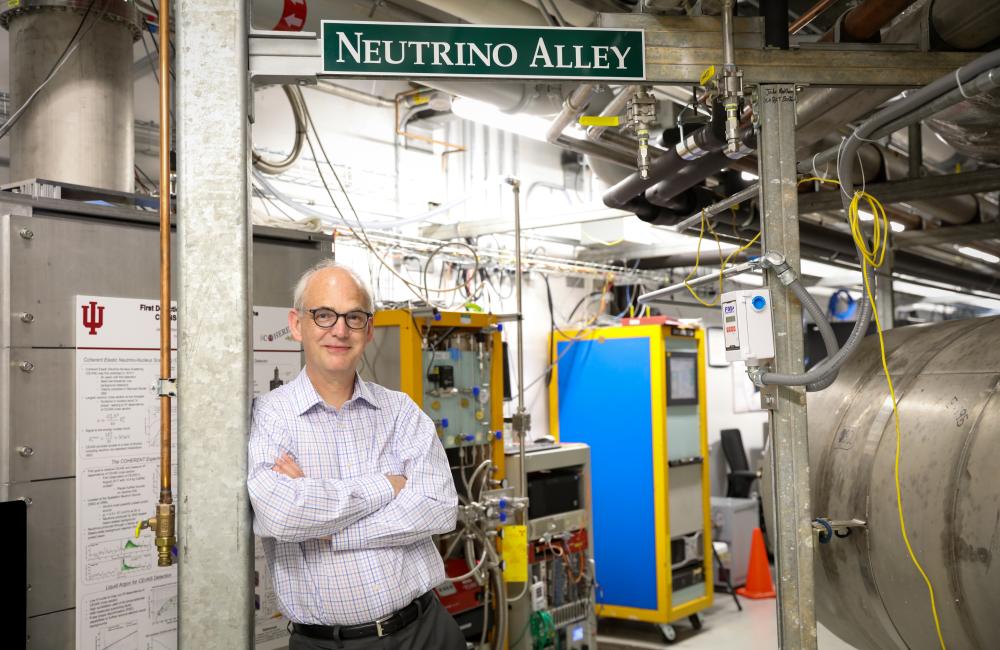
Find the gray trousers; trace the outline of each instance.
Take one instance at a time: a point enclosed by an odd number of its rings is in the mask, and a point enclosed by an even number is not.
[[[429,608],[414,621],[397,633],[381,638],[375,636],[349,640],[329,640],[317,639],[293,632],[289,642],[289,650],[466,650],[466,643],[463,635],[454,619],[445,609],[435,596]]]

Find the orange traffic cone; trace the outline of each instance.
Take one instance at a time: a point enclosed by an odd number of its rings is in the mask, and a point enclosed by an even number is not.
[[[774,598],[776,595],[767,557],[763,535],[760,528],[756,528],[753,532],[746,585],[736,590],[739,595],[753,599]]]

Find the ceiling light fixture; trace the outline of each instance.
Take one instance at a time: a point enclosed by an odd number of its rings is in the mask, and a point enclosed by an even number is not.
[[[975,248],[962,246],[957,248],[958,252],[970,257],[976,258],[993,264],[1000,263],[1000,257],[980,250]]]

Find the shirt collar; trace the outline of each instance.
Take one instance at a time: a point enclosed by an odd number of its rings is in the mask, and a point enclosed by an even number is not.
[[[296,414],[302,415],[318,404],[325,404],[323,399],[316,390],[304,367],[293,382],[293,398]],[[360,399],[375,408],[379,408],[370,386],[361,378],[359,374],[355,373],[354,391],[348,403]]]

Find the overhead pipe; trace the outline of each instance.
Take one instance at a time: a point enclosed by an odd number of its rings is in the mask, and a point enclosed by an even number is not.
[[[586,109],[594,94],[596,87],[592,84],[581,84],[565,99],[561,111],[555,116],[547,131],[546,136],[547,142],[554,143],[568,126],[576,121],[578,115]]]
[[[1000,281],[997,277],[962,269],[906,251],[895,251],[893,272],[918,277],[931,277],[940,282],[996,294],[1000,288]],[[857,253],[851,235],[816,224],[800,220],[800,246],[803,258],[832,261],[845,259],[855,262]],[[759,220],[755,219],[750,223],[736,226],[724,220],[714,222],[714,230],[725,240],[744,242],[759,230]],[[661,209],[655,217],[642,219],[648,223],[661,226],[676,226],[683,217]],[[670,256],[643,257],[638,263],[638,269],[648,269],[663,268],[665,264],[669,265]]]
[[[604,200],[608,207],[641,211],[640,217],[649,218],[659,212],[659,208],[677,209],[676,196],[721,169],[732,165],[732,160],[717,154],[710,123],[694,133],[674,148],[686,151],[687,161],[669,152],[650,168],[650,179],[656,178],[662,185],[649,192],[652,185],[635,174],[616,184],[605,193]],[[866,24],[875,24],[871,21],[888,21],[903,9],[899,7],[892,16],[874,11],[867,5],[880,3],[868,0],[858,7],[863,9],[856,20],[866,16]],[[751,153],[746,144],[748,133],[744,131],[740,134],[745,146],[733,155],[733,160]],[[728,38],[724,38],[724,61],[732,61]],[[816,115],[820,115],[829,107],[817,101],[812,109]],[[681,174],[688,161],[699,161],[697,165]],[[712,158],[702,159],[707,154],[713,154]],[[857,91],[837,90],[851,94]],[[877,103],[881,103],[886,98],[877,98]],[[713,123],[717,112],[713,109]],[[726,21],[725,10],[722,19]],[[640,198],[640,192],[646,195]],[[787,37],[787,20],[785,24]]]
[[[804,13],[789,26],[788,31],[789,35],[794,35],[810,24],[818,17],[839,0],[821,0]]]
[[[813,143],[846,121],[843,115],[835,117],[841,105],[850,109],[851,119],[872,109],[893,95],[896,91],[859,91],[847,89],[821,89],[817,93],[801,102],[797,111],[797,122],[800,126],[797,135],[800,142]],[[636,210],[641,219],[656,219],[661,210],[647,199],[651,196],[661,207],[676,208],[670,188],[670,179],[664,180],[665,185],[641,199],[637,198],[640,191],[645,193],[648,188],[631,185],[629,177],[614,186],[604,196],[615,204],[608,203],[609,207]],[[952,214],[946,206],[931,211],[935,218],[951,223],[965,223],[976,214],[963,209],[961,214]],[[893,19],[885,10],[877,11],[868,6],[873,2],[866,2],[858,7],[871,26],[876,22],[884,24]],[[835,148],[805,162],[815,161],[815,165],[798,165],[801,172],[823,172],[826,163],[835,157]],[[963,85],[966,93],[979,92],[992,87],[993,79],[988,72],[985,76]],[[696,171],[705,175],[694,181],[692,185],[725,166],[733,166],[731,161],[718,158],[719,166],[714,167],[703,160]],[[941,103],[948,100],[942,98],[913,115],[926,116],[929,112],[940,110]],[[952,104],[962,99],[957,88],[949,97]],[[669,159],[660,164],[674,174],[679,170],[669,165]],[[635,195],[623,198],[620,193],[637,189]],[[897,130],[906,126],[897,122],[892,127]],[[897,13],[905,8],[893,2]],[[963,201],[956,197],[950,197],[949,202]],[[831,104],[842,103],[845,97],[850,100],[831,108]],[[928,206],[918,206],[920,211],[925,212]],[[971,205],[975,200],[971,198],[967,201]],[[678,216],[670,212],[671,219]],[[883,132],[873,137],[882,137]]]
[[[676,211],[689,211],[693,208],[690,201],[678,200],[678,196],[696,185],[707,177],[732,163],[732,156],[721,152],[727,144],[725,133],[725,112],[718,103],[714,105],[712,121],[687,136],[674,146],[663,151],[650,167],[650,177],[643,180],[638,173],[633,173],[609,189],[602,198],[607,207],[642,212],[646,216],[659,212],[658,208],[666,208]],[[747,127],[740,131],[741,149],[737,155],[744,156],[752,152],[757,142],[752,128]]]
[[[603,117],[617,116],[624,112],[628,101],[636,92],[641,87],[637,85],[629,85],[621,88],[615,96],[605,107],[599,115]],[[587,139],[593,142],[599,141],[604,133],[607,127],[597,126],[587,127],[586,134]]]
[[[820,37],[819,42],[845,42],[867,42],[877,38],[881,29],[908,7],[916,2],[916,0],[866,0],[843,15],[838,21],[838,26]]]
[[[977,50],[1000,36],[1000,3],[977,0],[951,0],[934,2],[915,11],[884,31],[881,41],[889,43],[910,43],[923,41],[922,33],[929,32],[934,38],[934,44],[942,43],[946,49]],[[832,131],[867,114],[898,93],[894,90],[833,88],[817,89],[806,88],[799,96],[796,110],[797,144],[800,158],[809,153],[808,147],[821,140]],[[884,10],[890,6],[901,12],[904,4],[914,4],[897,2],[885,3],[873,0],[861,4],[854,10],[871,20],[876,13],[880,15],[878,29],[886,27],[895,17]],[[873,22],[866,33],[871,33],[877,24]],[[828,40],[834,36],[834,30],[827,35]],[[962,111],[962,116],[967,116],[970,111]],[[975,134],[974,127],[968,131]]]
[[[609,208],[625,209],[629,202],[643,193],[649,188],[683,169],[689,162],[718,151],[725,145],[724,122],[725,114],[720,104],[716,103],[713,107],[712,122],[696,130],[674,146],[668,149],[650,165],[648,178],[642,178],[639,173],[634,173],[607,190],[601,199]]]

